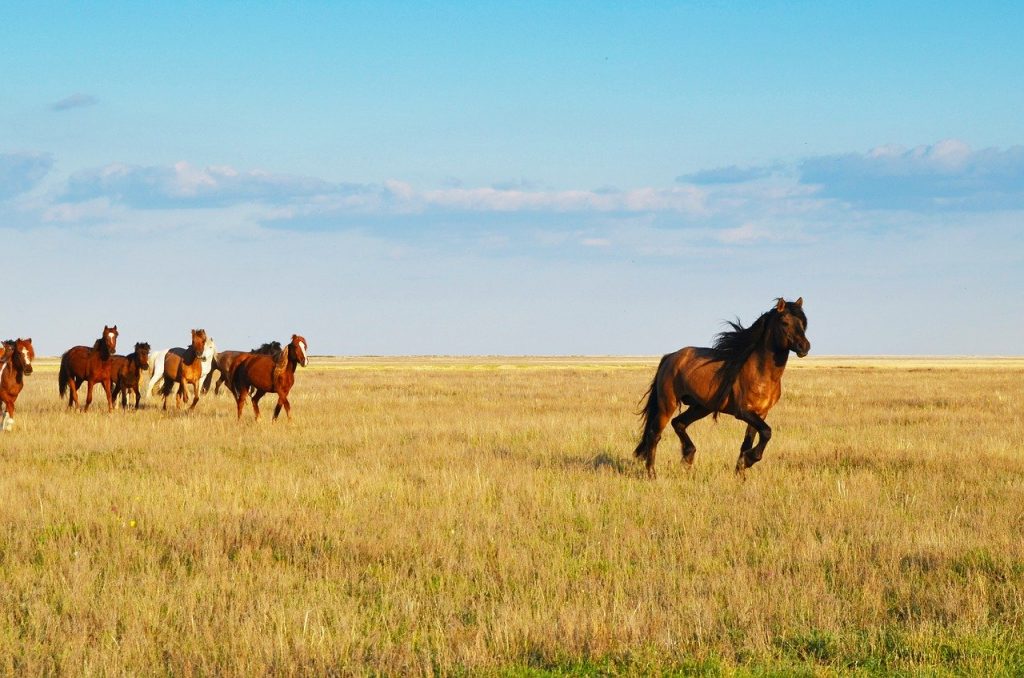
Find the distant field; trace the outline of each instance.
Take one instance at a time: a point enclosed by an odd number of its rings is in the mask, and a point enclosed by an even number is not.
[[[1024,664],[1024,358],[809,358],[790,362],[782,400],[768,418],[776,433],[763,459],[741,483],[732,472],[744,426],[729,418],[701,421],[690,430],[699,449],[693,470],[682,468],[676,436],[667,430],[658,454],[658,480],[648,481],[630,455],[639,434],[635,410],[653,374],[656,357],[317,358],[299,374],[292,395],[294,422],[269,422],[274,396],[264,399],[264,420],[254,425],[250,408],[240,424],[226,395],[205,397],[194,414],[150,408],[107,415],[99,388],[97,412],[71,413],[58,401],[55,360],[40,360],[19,402],[16,431],[0,436],[0,674],[141,675],[369,674],[683,674],[1023,673]]]

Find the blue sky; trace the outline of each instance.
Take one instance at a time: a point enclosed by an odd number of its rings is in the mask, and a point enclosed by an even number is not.
[[[779,296],[804,296],[815,354],[1021,354],[1024,343],[1024,111],[1024,11],[1018,3],[927,4],[923,3],[375,3],[7,4],[0,15],[0,232],[8,246],[5,335],[33,335],[38,352],[54,354],[97,337],[104,323],[118,323],[124,343],[182,344],[193,326],[204,326],[223,348],[242,348],[299,331],[315,353],[655,354],[710,341],[725,319],[753,320]]]

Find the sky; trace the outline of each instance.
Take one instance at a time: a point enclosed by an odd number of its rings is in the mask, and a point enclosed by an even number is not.
[[[191,327],[204,327],[222,349],[243,349],[304,334],[312,354],[662,354],[686,345],[708,345],[729,319],[750,323],[782,297],[803,297],[813,354],[1024,355],[1024,7],[1021,3],[525,2],[5,3],[0,18],[0,234],[6,246],[0,334],[33,338],[37,354],[51,356],[98,338],[105,323],[119,325],[121,353],[143,340],[157,348],[187,344]]]

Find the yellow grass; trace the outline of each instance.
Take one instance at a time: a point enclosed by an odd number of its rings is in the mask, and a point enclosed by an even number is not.
[[[318,359],[297,375],[291,424],[269,422],[274,397],[264,399],[265,421],[237,423],[228,397],[206,397],[193,415],[149,409],[134,413],[69,413],[58,399],[54,363],[41,361],[20,400],[15,431],[0,438],[0,674],[144,675],[367,674],[699,673],[956,671],[1024,671],[1024,423],[1024,360],[810,358],[790,364],[782,400],[769,417],[776,436],[744,484],[732,472],[744,426],[729,418],[699,422],[691,429],[699,451],[692,471],[682,468],[675,434],[667,431],[658,454],[659,480],[647,481],[630,455],[638,436],[637,401],[650,382],[656,358],[419,358]]]

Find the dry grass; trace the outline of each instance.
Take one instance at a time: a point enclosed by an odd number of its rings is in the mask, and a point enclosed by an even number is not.
[[[1024,672],[1024,424],[1024,361],[806,359],[786,373],[784,398],[769,419],[776,433],[764,459],[742,484],[731,473],[744,427],[731,419],[695,424],[696,466],[686,472],[671,431],[659,449],[659,480],[647,482],[630,456],[639,429],[633,412],[653,373],[653,358],[565,359],[320,359],[297,376],[292,424],[236,420],[228,398],[206,398],[193,416],[150,409],[134,413],[68,413],[59,401],[53,364],[38,367],[21,399],[16,431],[0,438],[0,674],[124,675],[649,673]]]

